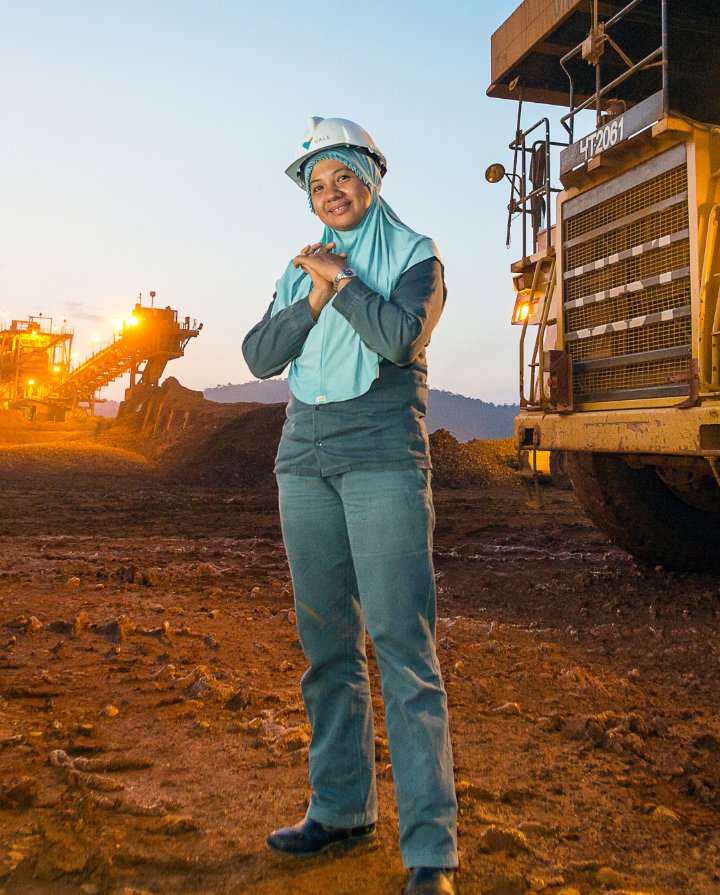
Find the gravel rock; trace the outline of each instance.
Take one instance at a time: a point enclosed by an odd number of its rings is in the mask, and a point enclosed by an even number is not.
[[[72,761],[63,749],[58,749],[52,751],[48,757],[48,760],[51,765],[55,767],[72,767]]]
[[[705,732],[694,739],[692,745],[697,749],[710,752],[716,754],[720,754],[720,740],[713,734],[709,732]]]
[[[649,728],[649,734],[664,738],[669,732],[668,724],[659,716],[655,716],[650,723]]]
[[[62,827],[50,826],[44,830],[44,843],[36,864],[34,878],[48,882],[56,879],[65,874],[82,872],[89,860],[89,852],[87,846],[77,834]]]
[[[549,838],[555,836],[556,834],[551,828],[541,823],[532,821],[524,821],[518,825],[517,829],[527,837],[534,838],[540,838],[538,837]]]
[[[616,889],[623,885],[623,876],[617,871],[607,866],[601,868],[597,873],[596,877],[598,884],[606,888]]]
[[[156,638],[166,644],[171,642],[171,633],[170,624],[166,619],[161,626],[153,629],[146,629],[141,632],[146,636]]]
[[[90,625],[90,617],[83,611],[81,611],[76,618],[73,624],[71,632],[73,638],[75,639],[79,638],[82,634]]]
[[[80,586],[81,582],[80,577],[72,577],[67,581],[65,586],[69,588],[75,588]]]
[[[208,674],[208,669],[203,665],[199,665],[192,670],[189,674],[177,681],[177,685],[184,690],[191,686],[193,684],[202,676]]]
[[[72,729],[72,733],[78,736],[87,738],[92,736],[94,732],[94,725],[87,723],[80,723],[75,725]]]
[[[502,803],[514,806],[521,806],[537,796],[537,793],[530,789],[513,787],[506,790],[502,790],[499,794],[499,799]]]
[[[621,729],[625,730],[644,738],[648,737],[648,727],[640,716],[635,713],[630,713],[622,717],[619,726]]]
[[[176,669],[174,665],[168,664],[162,667],[151,675],[152,679],[158,681],[168,680],[174,677]]]
[[[35,778],[27,776],[21,776],[13,778],[3,786],[0,792],[0,809],[24,808],[29,807],[36,801],[39,789],[39,783]]]
[[[185,694],[186,698],[193,699],[203,698],[209,696],[217,698],[223,701],[227,701],[232,694],[232,688],[220,684],[213,675],[201,675],[191,686],[186,689]]]
[[[161,830],[165,835],[174,836],[197,831],[199,826],[191,817],[172,815],[168,815],[161,820]]]
[[[114,705],[110,704],[98,712],[98,716],[111,718],[116,716],[119,714],[119,710]]]
[[[680,824],[680,817],[671,809],[664,806],[657,806],[652,813],[652,818],[659,821],[668,822],[674,824]]]
[[[478,786],[468,781],[458,781],[456,785],[456,794],[459,799],[466,799],[472,801],[476,801],[489,802],[494,801],[498,795],[483,787]]]
[[[522,832],[512,829],[503,829],[492,825],[479,839],[479,846],[482,851],[488,853],[494,853],[504,851],[511,855],[524,851],[529,851],[530,847],[527,838]]]
[[[83,788],[105,792],[113,792],[122,790],[126,787],[121,782],[99,774],[90,773],[92,774],[80,774],[75,780],[82,784]]]
[[[485,891],[488,895],[524,895],[528,889],[526,881],[524,876],[520,874],[502,876],[495,880]]]
[[[524,715],[519,704],[515,702],[508,702],[493,710],[495,714],[504,717],[516,717]]]
[[[629,733],[624,737],[623,742],[624,747],[636,756],[640,758],[645,758],[647,753],[646,750],[645,745],[641,737],[634,733]]]
[[[116,619],[98,626],[94,629],[96,633],[103,635],[112,643],[122,643],[127,640],[127,636],[135,630],[134,625],[127,617],[123,615]]]
[[[585,740],[587,735],[586,726],[586,720],[583,718],[572,718],[565,721],[561,731],[563,736],[567,739],[575,741],[580,741]]]

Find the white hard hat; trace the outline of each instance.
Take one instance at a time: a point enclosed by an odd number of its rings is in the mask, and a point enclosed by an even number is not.
[[[286,169],[286,174],[303,189],[305,188],[302,167],[305,161],[311,156],[332,147],[342,146],[360,149],[371,155],[376,161],[383,177],[387,169],[386,159],[374,143],[371,137],[362,127],[351,121],[339,118],[324,119],[319,117],[310,117],[308,129],[304,135],[296,153],[295,161]]]

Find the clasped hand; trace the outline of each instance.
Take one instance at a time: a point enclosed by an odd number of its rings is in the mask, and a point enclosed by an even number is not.
[[[309,296],[311,315],[316,322],[324,306],[331,301],[335,293],[333,286],[336,275],[347,266],[347,253],[333,254],[332,249],[337,245],[333,242],[324,245],[320,242],[313,245],[307,245],[293,261],[294,266],[303,270],[312,280],[313,288]],[[340,286],[344,285],[346,281],[341,281]]]

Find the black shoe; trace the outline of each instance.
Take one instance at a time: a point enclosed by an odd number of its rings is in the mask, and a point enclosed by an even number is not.
[[[411,870],[407,884],[404,890],[404,895],[459,895],[459,890],[456,872],[455,868],[444,868],[418,867]]]
[[[325,825],[307,817],[303,822],[295,826],[282,828],[271,833],[267,840],[267,845],[270,850],[278,854],[300,858],[316,856],[335,849],[351,849],[358,845],[372,841],[375,837],[375,823],[351,828],[340,828]]]

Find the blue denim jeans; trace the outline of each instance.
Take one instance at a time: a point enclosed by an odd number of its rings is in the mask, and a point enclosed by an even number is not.
[[[433,509],[428,470],[409,469],[392,471],[354,471],[324,478],[283,474],[278,476],[282,529],[293,580],[298,631],[310,667],[302,678],[302,691],[312,730],[309,758],[312,794],[307,816],[328,826],[351,827],[373,823],[377,818],[373,717],[365,649],[365,625],[372,641],[379,667],[400,826],[400,845],[405,866],[453,867],[457,865],[456,828],[457,809],[445,692],[435,649],[436,600],[432,560]]]

